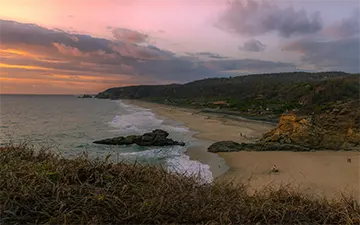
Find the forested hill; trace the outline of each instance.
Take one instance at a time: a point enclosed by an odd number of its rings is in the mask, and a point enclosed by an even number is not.
[[[176,105],[185,106],[213,108],[224,108],[228,110],[253,114],[269,115],[280,114],[288,110],[303,111],[313,111],[320,110],[337,101],[345,102],[359,98],[359,74],[349,74],[341,72],[327,72],[315,73],[295,72],[291,73],[263,74],[242,76],[226,78],[211,78],[192,82],[185,84],[156,85],[146,86],[147,85],[112,88],[98,94],[96,98],[125,99],[138,99]]]

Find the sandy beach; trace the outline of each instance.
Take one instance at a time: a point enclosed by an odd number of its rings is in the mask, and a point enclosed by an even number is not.
[[[337,152],[329,151],[307,152],[236,152],[215,154],[207,152],[207,147],[212,143],[217,141],[230,140],[241,142],[247,142],[252,141],[274,128],[274,125],[258,121],[242,120],[232,120],[218,115],[201,113],[197,110],[193,109],[187,109],[140,101],[128,100],[125,102],[150,109],[159,116],[182,122],[186,126],[197,133],[194,137],[201,140],[205,140],[205,144],[191,147],[187,150],[187,154],[193,159],[209,165],[214,177],[219,180],[232,180],[236,182],[245,182],[249,184],[250,190],[260,189],[268,185],[272,185],[276,187],[280,185],[290,185],[294,188],[299,189],[318,196],[336,197],[342,192],[346,194],[352,194],[358,199],[360,199],[360,177],[359,152],[347,152],[341,151]],[[280,172],[275,174],[268,173],[273,165],[277,166]],[[347,157],[352,159],[351,163],[347,163]]]

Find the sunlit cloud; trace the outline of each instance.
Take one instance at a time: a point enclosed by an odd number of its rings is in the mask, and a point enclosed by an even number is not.
[[[11,21],[2,21],[2,31],[0,35],[2,45],[0,54],[5,56],[2,61],[0,68],[9,70],[10,76],[15,79],[22,70],[51,71],[51,75],[42,73],[41,79],[38,75],[31,75],[32,79],[38,81],[42,79],[57,86],[62,82],[70,81],[72,85],[90,83],[105,84],[109,87],[114,86],[123,86],[131,84],[151,84],[183,82],[209,77],[226,76],[225,71],[236,70],[239,66],[249,70],[261,68],[265,71],[278,68],[281,72],[292,65],[273,63],[254,59],[249,67],[248,61],[239,59],[235,60],[215,53],[207,52],[194,53],[200,60],[187,59],[172,52],[147,43],[146,42],[150,37],[146,34],[132,30],[116,28],[114,32],[115,40],[101,38],[78,34],[71,34],[61,30],[50,30],[36,25],[24,24]],[[82,89],[75,89],[76,93]],[[28,38],[29,37],[36,37],[36,39]]]
[[[11,56],[9,57],[14,56],[12,57],[20,56],[24,56],[29,57],[36,58],[39,56],[30,53],[23,50],[13,49],[0,49],[0,54],[2,57]]]
[[[0,63],[0,68],[11,68],[18,69],[35,70],[51,70],[51,68],[42,67],[29,65],[16,65],[10,64]]]
[[[65,70],[63,74],[55,73],[52,71],[20,70],[15,73],[13,73],[11,68],[1,68],[0,82],[1,82],[0,88],[1,92],[8,93],[40,93],[46,93],[51,90],[55,90],[51,93],[66,94],[71,94],[95,93],[99,90],[106,88],[110,85],[119,86],[134,85],[142,82],[139,78],[132,77],[125,75],[111,75],[113,76],[99,74],[92,76],[79,74],[75,74],[74,71],[68,71],[68,75]],[[32,87],[40,88],[39,91]]]
[[[78,1],[70,5],[60,0],[48,1],[38,0],[34,3],[27,1],[4,1],[0,18],[0,55],[1,93],[19,92],[26,93],[94,93],[110,87],[143,84],[183,83],[204,78],[231,76],[244,74],[294,71],[297,68],[306,68],[342,70],[355,73],[358,69],[359,12],[351,13],[356,6],[338,9],[345,5],[328,0],[323,6],[333,5],[337,12],[331,16],[325,7],[316,7],[312,4],[301,1],[268,1],[257,0],[205,1],[200,0],[190,1],[177,0],[167,1],[125,1]]]

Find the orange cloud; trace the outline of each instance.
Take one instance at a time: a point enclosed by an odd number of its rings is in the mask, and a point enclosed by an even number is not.
[[[80,75],[68,75],[56,74],[52,74],[51,77],[61,79],[65,79],[73,81],[75,80],[92,81],[109,80],[109,79],[108,75],[107,77],[92,76]],[[121,79],[119,80],[123,80],[125,79]]]
[[[30,53],[23,50],[13,49],[0,49],[0,53],[2,56],[5,55],[12,55],[19,56],[34,57],[34,58],[38,56],[35,55]]]
[[[16,65],[12,64],[0,63],[0,68],[10,68],[19,69],[36,70],[52,70],[54,69],[44,67],[28,65]]]
[[[63,60],[53,59],[38,58],[37,60],[42,62],[55,63],[69,63],[70,61]]]
[[[22,94],[26,89],[24,84],[38,85],[43,84],[41,91],[54,93],[49,87],[57,88],[61,86],[68,91],[71,89],[75,92],[89,88],[94,91],[100,86],[107,88],[114,86],[122,86],[136,84],[152,84],[171,81],[186,81],[192,79],[196,76],[213,76],[219,72],[210,70],[200,64],[195,64],[191,61],[182,59],[171,52],[143,42],[149,39],[148,35],[126,29],[118,30],[117,37],[123,41],[119,41],[78,34],[71,34],[65,31],[55,29],[51,30],[37,25],[26,24],[13,21],[7,21],[1,20],[2,24],[0,55],[3,56],[0,68],[10,73],[1,80],[14,84],[18,83],[23,85]],[[76,84],[84,86],[76,88]]]
[[[46,56],[37,54],[34,54],[34,53],[30,51],[26,51],[22,49],[8,48],[3,48],[3,46],[0,46],[4,49],[0,49],[0,56],[6,58],[16,58],[23,57],[35,59],[35,60],[43,62],[56,63],[68,63],[69,61],[62,60],[56,59],[47,59]]]
[[[65,94],[70,93],[77,94],[92,93],[96,93],[105,89],[109,86],[109,81],[114,85],[118,86],[129,85],[136,85],[136,80],[132,81],[126,77],[118,77],[110,78],[103,77],[100,79],[96,77],[87,76],[79,75],[80,76],[56,74],[48,75],[44,74],[40,75],[37,74],[30,77],[12,77],[8,74],[4,76],[3,71],[0,80],[1,86],[0,93],[26,93],[30,94],[41,93],[48,93],[50,90],[53,93]]]

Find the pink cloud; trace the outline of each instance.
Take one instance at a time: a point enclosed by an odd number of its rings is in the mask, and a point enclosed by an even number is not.
[[[81,57],[89,55],[88,53],[84,53],[82,52],[78,49],[74,47],[68,46],[64,44],[60,43],[53,43],[53,46],[61,53],[65,55],[70,55],[74,56]]]
[[[118,52],[120,55],[125,56],[131,57],[139,59],[152,59],[165,60],[169,59],[170,54],[157,48],[153,47],[148,47],[136,45],[128,43],[123,43],[119,44],[114,44],[111,46],[112,50]]]
[[[147,34],[140,33],[140,32],[127,29],[123,28],[116,28],[112,30],[112,33],[114,37],[116,40],[131,43],[143,43],[148,41],[149,37]]]

